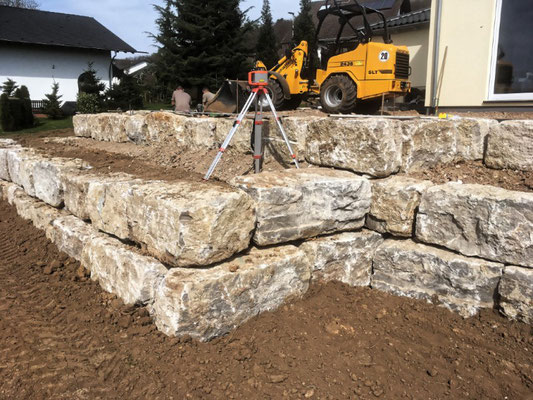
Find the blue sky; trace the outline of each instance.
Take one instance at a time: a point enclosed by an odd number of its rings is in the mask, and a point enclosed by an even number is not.
[[[153,41],[147,37],[146,32],[156,32],[155,22],[157,16],[152,4],[163,4],[163,0],[91,0],[87,1],[71,0],[40,0],[40,9],[44,10],[90,16],[97,20],[133,47],[140,51],[154,52]],[[270,0],[274,19],[283,18],[290,19],[289,11],[297,12],[299,8],[299,0]],[[243,0],[241,8],[255,7],[247,14],[254,20],[259,17],[262,5],[262,0]],[[122,58],[126,56],[121,52],[117,58]]]

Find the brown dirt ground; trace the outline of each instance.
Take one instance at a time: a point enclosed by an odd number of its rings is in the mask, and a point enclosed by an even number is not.
[[[11,135],[7,136],[18,140],[21,145],[42,150],[51,155],[58,157],[79,158],[88,162],[96,172],[124,172],[146,179],[159,179],[168,181],[185,180],[207,184],[202,180],[217,153],[217,150],[176,153],[176,151],[163,145],[144,146],[131,143],[119,143],[98,141],[90,139],[74,137],[73,129],[68,130],[52,131],[37,135]],[[229,148],[224,154],[209,184],[213,182],[225,182],[236,176],[248,174],[253,172],[252,166],[253,160],[252,154],[244,155]],[[263,170],[267,171],[280,170],[290,165],[283,165],[270,156],[266,156]],[[63,143],[48,140],[55,137],[71,139]],[[300,163],[304,168],[307,163]]]
[[[208,343],[166,337],[155,329],[145,308],[128,307],[87,278],[79,264],[58,251],[31,223],[21,219],[7,202],[0,203],[0,399],[296,399],[300,398],[323,399],[533,399],[533,327],[504,319],[494,311],[484,311],[478,316],[467,320],[440,307],[420,301],[396,297],[366,288],[351,288],[342,284],[315,285],[304,299],[291,302],[277,311],[258,316],[228,335]]]
[[[468,184],[472,183],[496,186],[509,190],[529,192],[533,192],[533,172],[518,171],[505,169],[501,170],[487,168],[481,161],[468,161],[463,162],[439,165],[420,172],[412,172],[407,175],[417,178],[430,180],[437,184],[441,184],[454,181],[461,181]]]
[[[73,137],[73,129],[34,135],[9,136],[20,141],[22,145],[40,149],[54,156],[80,158],[90,163],[98,172],[125,172],[145,179],[178,180],[187,180],[204,184],[223,183],[236,176],[252,173],[252,156],[228,150],[224,155],[216,170],[211,183],[205,183],[202,179],[216,154],[217,150],[177,153],[165,146],[142,146],[131,143],[118,143],[97,141],[90,139]],[[408,173],[413,177],[430,180],[438,184],[460,180],[464,183],[474,183],[497,186],[510,190],[529,192],[533,191],[533,172],[509,170],[498,170],[487,168],[480,160],[439,165],[421,172]],[[291,166],[281,164],[273,158],[266,156],[264,171],[280,170]],[[50,137],[70,138],[65,143],[49,141]],[[299,166],[308,167],[308,163],[302,162]]]

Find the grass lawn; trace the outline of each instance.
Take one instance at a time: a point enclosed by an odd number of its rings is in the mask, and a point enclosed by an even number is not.
[[[145,103],[143,107],[144,110],[155,110],[157,111],[162,109],[163,110],[172,110],[172,105],[169,103]]]
[[[0,127],[0,134],[4,133],[9,134],[34,133],[42,132],[46,131],[73,128],[72,120],[72,116],[66,118],[59,120],[53,120],[46,118],[35,118],[35,125],[31,128],[21,130],[12,132],[3,132]]]

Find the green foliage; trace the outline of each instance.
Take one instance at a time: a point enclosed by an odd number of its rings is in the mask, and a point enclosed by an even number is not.
[[[24,118],[23,127],[30,127],[34,125],[34,120],[30,96],[27,86],[22,85],[20,88],[16,89],[14,93],[14,97],[22,100],[23,104],[23,110]]]
[[[249,54],[251,49],[247,47],[244,35],[252,28],[245,15],[239,8],[240,0],[166,0],[165,6],[154,6],[160,17],[156,21],[158,28],[158,33],[152,36],[160,47],[154,58],[155,72],[161,85],[166,88],[167,93],[171,93],[179,83],[185,86],[217,86],[226,78],[244,77],[250,66]]]
[[[52,94],[46,94],[46,99],[43,99],[43,111],[49,118],[54,119],[59,119],[63,118],[63,113],[60,106],[60,100],[62,96],[58,95],[59,87],[59,83],[54,82],[52,86]]]
[[[8,97],[13,95],[14,91],[17,89],[18,85],[16,85],[16,82],[9,78],[8,77],[7,81],[3,82],[2,91],[2,93],[6,94]]]
[[[303,40],[307,41],[311,49],[315,48],[315,39],[316,29],[312,18],[311,11],[311,0],[300,0],[300,11],[294,22],[294,40],[295,44],[299,44]]]
[[[273,27],[273,22],[269,0],[263,0],[263,4],[261,16],[261,25],[259,29],[258,41],[256,51],[257,59],[262,61],[268,68],[272,68],[277,62],[279,58],[278,55],[278,47],[276,38]]]
[[[120,84],[114,86],[106,92],[107,102],[107,109],[115,109],[119,108],[122,110],[141,109],[143,106],[143,100],[140,86],[138,83],[136,78],[129,75],[124,75],[121,79]]]
[[[77,96],[77,112],[84,114],[92,114],[100,112],[100,106],[101,102],[97,94],[91,93],[79,92]]]
[[[13,97],[10,98],[5,92],[0,97],[0,125],[3,131],[15,131],[33,126],[34,121],[32,112],[31,111],[31,102],[28,97],[24,99]]]
[[[30,96],[28,88],[24,85],[22,85],[18,90],[17,88],[18,94],[19,95],[15,94],[15,98],[16,97],[23,99],[30,99]]]
[[[97,71],[93,67],[93,63],[89,61],[88,67],[84,72],[79,78],[78,81],[79,91],[89,94],[96,94],[100,96],[105,89],[105,84],[99,80],[96,75]]]

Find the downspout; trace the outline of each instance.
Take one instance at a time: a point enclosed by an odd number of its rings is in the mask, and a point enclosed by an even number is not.
[[[434,39],[433,58],[432,79],[431,88],[431,106],[434,110],[437,105],[437,88],[438,70],[440,46],[440,37],[442,9],[442,0],[435,0],[437,5],[435,27]]]
[[[113,70],[113,63],[118,53],[119,52],[115,52],[114,56],[111,59],[111,60],[108,73],[109,81],[109,86],[110,90],[112,88]]]

